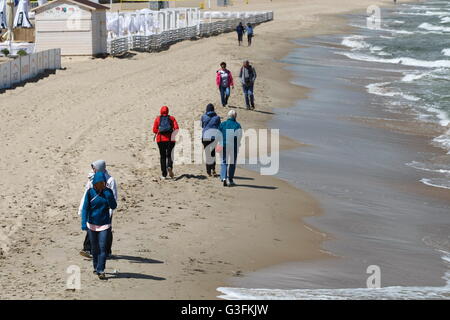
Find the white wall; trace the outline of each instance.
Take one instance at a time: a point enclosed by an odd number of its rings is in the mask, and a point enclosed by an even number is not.
[[[15,84],[26,81],[42,73],[48,69],[50,70],[61,69],[61,49],[57,49],[52,49],[39,52],[28,55],[6,62],[0,64],[0,89],[6,89],[11,87]]]

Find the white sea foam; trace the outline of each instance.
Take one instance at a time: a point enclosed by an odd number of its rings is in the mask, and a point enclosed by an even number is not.
[[[394,96],[400,96],[407,100],[412,101],[416,101],[420,100],[420,98],[400,92],[389,90],[392,88],[387,88],[386,86],[390,84],[389,82],[386,82],[382,83],[376,83],[370,84],[366,86],[368,92],[372,94],[383,96],[393,97]]]
[[[370,62],[386,63],[395,64],[400,64],[408,66],[412,66],[428,68],[450,68],[450,60],[438,60],[432,61],[420,60],[412,58],[406,57],[387,59],[366,55],[361,53],[347,52],[340,52],[336,52],[336,54],[344,55],[351,59]]]
[[[446,284],[442,287],[405,287],[399,286],[383,287],[378,289],[358,288],[330,289],[294,289],[290,290],[278,289],[258,289],[236,288],[221,287],[216,289],[223,294],[217,297],[229,300],[318,300],[382,300],[427,299],[450,299],[450,272],[447,272],[444,277]],[[439,250],[442,254],[443,262],[450,263],[450,254],[445,251]]]
[[[440,22],[441,24],[445,24],[450,23],[450,16],[445,16],[447,17],[442,17]]]
[[[419,25],[418,28],[430,31],[448,32],[450,32],[450,27],[437,26],[429,23],[423,23]]]
[[[438,117],[440,125],[446,127],[450,124],[450,120],[449,116],[447,112],[443,110],[435,108],[435,107],[432,106],[427,108],[427,111],[433,113]]]
[[[341,43],[343,45],[349,47],[353,50],[363,49],[365,48],[369,48],[370,46],[368,43],[363,40],[365,37],[357,35],[351,35],[353,36],[344,37],[344,38]]]
[[[446,56],[450,56],[450,48],[446,48],[442,50],[441,53]]]
[[[418,80],[430,74],[427,72],[423,72],[425,73],[408,73],[404,75],[401,81],[406,82],[412,82],[416,80]]]
[[[438,16],[443,17],[441,16],[446,16],[450,13],[446,11],[435,11],[417,12],[399,11],[398,14],[403,15],[408,15],[427,16]]]
[[[449,129],[446,133],[439,136],[433,139],[433,142],[437,143],[438,145],[446,150],[448,150],[448,154],[450,154],[450,131]]]
[[[446,189],[450,189],[450,183],[449,179],[441,178],[432,178],[430,179],[426,178],[419,180],[426,185],[434,187]]]
[[[443,169],[442,170],[441,165],[433,164],[431,163],[427,164],[415,161],[411,161],[413,162],[406,163],[406,165],[419,170],[430,172],[445,174],[450,174],[450,169]]]

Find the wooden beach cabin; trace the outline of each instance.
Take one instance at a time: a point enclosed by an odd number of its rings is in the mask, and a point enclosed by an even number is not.
[[[55,0],[33,9],[35,13],[35,39],[36,51],[41,51],[56,48],[61,48],[61,55],[94,55],[105,54],[107,49],[106,11],[110,8],[87,0]]]

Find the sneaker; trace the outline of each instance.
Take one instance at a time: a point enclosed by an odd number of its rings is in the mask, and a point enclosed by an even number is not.
[[[246,108],[247,110],[251,110],[250,106],[247,105]]]
[[[217,174],[215,170],[212,171],[212,176],[215,177],[217,176]]]
[[[255,108],[254,104],[253,106],[252,104],[251,109],[254,110]]]
[[[225,178],[223,181],[222,179],[223,185],[225,188],[227,185],[227,181]]]
[[[173,179],[174,178],[174,174],[172,168],[168,168],[168,173],[171,179],[172,178]]]
[[[166,177],[162,176],[159,178],[162,180],[166,180]]]
[[[81,256],[88,258],[92,258],[92,254],[91,256],[90,252],[83,250],[82,250],[79,252]]]
[[[213,175],[212,176],[211,172],[209,172],[207,173],[209,177],[212,177]]]
[[[236,186],[236,185],[233,180],[230,180],[228,185],[231,187]]]
[[[106,280],[106,276],[104,272],[100,273],[98,273],[98,278],[101,280]]]

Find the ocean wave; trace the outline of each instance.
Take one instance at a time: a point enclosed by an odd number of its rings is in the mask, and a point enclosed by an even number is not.
[[[423,79],[421,78],[425,77],[430,74],[429,72],[426,72],[422,73],[409,73],[405,74],[401,80],[403,82],[412,82],[416,80]]]
[[[376,83],[370,84],[366,86],[368,92],[372,94],[383,96],[393,97],[394,96],[400,96],[405,99],[411,101],[416,101],[420,100],[420,98],[400,92],[389,90],[392,88],[386,88],[386,86],[390,84],[389,82],[386,82],[382,83]]]
[[[399,11],[397,14],[404,15],[408,15],[427,16],[438,16],[443,17],[441,16],[446,16],[450,13],[447,11],[427,11],[422,13],[416,12]]]
[[[441,53],[446,56],[450,56],[450,48],[446,48],[442,50]]]
[[[422,287],[407,287],[397,286],[383,287],[375,289],[367,288],[322,289],[292,289],[288,290],[282,289],[256,289],[240,288],[220,287],[216,290],[223,294],[217,297],[228,300],[394,300],[417,299],[450,299],[450,272],[446,272],[443,278],[446,282],[445,286],[439,287],[426,286]],[[438,250],[442,254],[441,258],[446,264],[450,264],[450,256],[449,252],[442,250]]]
[[[434,142],[444,149],[448,151],[449,149],[448,154],[450,154],[450,130],[446,132],[446,133],[434,138],[433,141]]]
[[[448,27],[436,26],[429,23],[423,23],[419,25],[418,28],[430,31],[435,31],[450,32],[450,27]]]
[[[441,18],[441,22],[439,23],[443,24],[450,23],[450,17],[448,16]]]
[[[407,166],[420,170],[429,172],[445,174],[450,174],[450,168],[448,169],[442,169],[441,165],[430,163],[424,163],[415,161],[411,161],[413,162],[406,163]]]
[[[357,35],[354,35],[346,37],[342,40],[341,44],[350,48],[353,50],[364,49],[364,48],[368,48],[371,46],[366,42],[364,41],[365,37]]]
[[[427,108],[427,111],[433,113],[438,117],[440,125],[446,127],[450,124],[450,119],[448,114],[446,111],[436,108],[433,106]]]
[[[450,181],[449,179],[441,178],[424,178],[420,180],[423,184],[430,186],[439,188],[450,189]]]
[[[336,54],[344,55],[351,59],[370,62],[386,63],[395,64],[400,64],[408,66],[412,66],[428,68],[450,68],[450,60],[440,60],[430,61],[414,59],[414,58],[405,57],[386,59],[381,58],[367,55],[359,53],[355,53],[341,52],[336,52]]]

